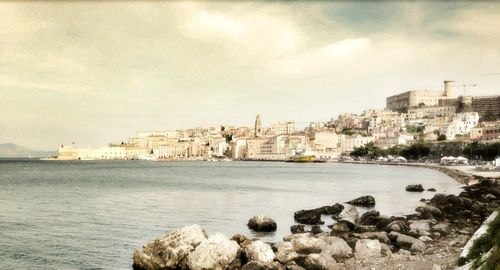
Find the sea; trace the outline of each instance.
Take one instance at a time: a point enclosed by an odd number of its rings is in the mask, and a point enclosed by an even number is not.
[[[260,238],[264,241],[279,241],[290,232],[290,226],[294,224],[293,213],[298,210],[315,208],[344,202],[365,195],[371,195],[377,200],[374,209],[385,215],[403,215],[412,213],[420,204],[420,198],[431,198],[436,192],[409,193],[405,191],[405,186],[411,184],[421,184],[426,188],[435,188],[438,193],[459,194],[460,185],[445,174],[429,169],[399,166],[370,165],[335,163],[305,163],[223,161],[219,162],[187,161],[183,162],[123,161],[44,161],[29,159],[0,159],[0,269],[132,269],[132,257],[134,250],[140,248],[147,242],[175,229],[192,224],[200,224],[208,234],[219,232],[229,237],[237,233]],[[259,214],[275,219],[278,225],[277,232],[265,234],[255,234],[245,226],[251,217]],[[335,222],[330,217],[324,216],[325,226]],[[359,208],[360,213],[371,209]]]

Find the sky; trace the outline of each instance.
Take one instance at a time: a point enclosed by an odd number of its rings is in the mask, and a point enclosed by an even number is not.
[[[341,113],[359,113],[366,109],[385,107],[385,97],[412,89],[442,89],[443,80],[455,80],[457,84],[478,84],[466,89],[468,95],[500,95],[500,2],[431,2],[389,1],[385,2],[271,1],[225,2],[177,1],[173,2],[97,1],[13,1],[0,3],[0,136],[0,143],[15,143],[39,150],[55,150],[60,144],[75,141],[80,145],[96,147],[125,140],[139,130],[172,130],[223,124],[252,126],[257,114],[261,115],[264,126],[280,121],[296,121],[299,125],[315,121],[327,121]],[[464,88],[458,87],[455,92],[462,94]]]

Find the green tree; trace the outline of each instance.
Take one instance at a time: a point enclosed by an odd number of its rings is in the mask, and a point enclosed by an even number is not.
[[[410,133],[416,133],[418,130],[416,126],[412,125],[407,125],[406,127],[406,131]]]
[[[378,158],[378,157],[387,155],[386,151],[377,146],[372,142],[360,147],[355,147],[354,149],[351,153],[352,156],[359,157],[364,157],[372,159]]]
[[[420,141],[410,145],[410,146],[402,151],[401,155],[408,159],[419,159],[419,158],[428,156],[430,152],[430,148],[424,141]]]
[[[469,157],[469,158],[476,159],[489,160],[487,161],[493,160],[496,156],[500,155],[500,142],[489,143],[485,143],[473,142],[466,146],[463,150],[463,154]]]

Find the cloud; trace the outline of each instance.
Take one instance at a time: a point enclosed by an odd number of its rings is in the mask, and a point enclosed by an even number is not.
[[[55,83],[50,83],[27,81],[22,81],[11,78],[0,76],[0,87],[4,88],[4,92],[10,89],[15,89],[44,91],[62,93],[75,93],[82,92],[82,89],[77,86],[69,84]]]
[[[276,70],[284,75],[296,77],[297,76],[309,76],[320,73],[342,70],[343,66],[347,62],[359,60],[369,48],[371,40],[367,38],[350,38],[330,43],[318,49],[304,51],[304,52],[283,59],[279,59],[272,65]]]
[[[251,4],[250,6],[246,4],[234,7],[229,10],[223,10],[201,3],[196,2],[178,6],[179,28],[182,33],[200,41],[218,44],[235,55],[250,59],[256,56],[263,57],[274,57],[294,52],[300,48],[306,40],[304,34],[299,27],[287,16],[279,12],[280,8],[273,5],[264,5],[264,7],[256,8],[259,5]]]

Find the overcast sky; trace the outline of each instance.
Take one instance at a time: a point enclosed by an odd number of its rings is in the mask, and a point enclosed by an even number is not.
[[[261,114],[265,126],[277,121],[294,120],[299,123],[320,120],[326,121],[340,113],[361,111],[370,108],[384,108],[386,96],[417,88],[441,89],[443,80],[456,80],[457,84],[476,83],[477,87],[468,88],[467,93],[479,95],[500,94],[500,4],[493,2],[384,2],[380,3],[350,2],[241,2],[237,4],[226,2],[172,2],[88,1],[67,3],[56,2],[0,2],[0,143],[12,142],[36,149],[55,149],[59,144],[74,140],[81,145],[100,146],[125,140],[139,130],[170,130],[224,123],[252,126],[257,113]]]

